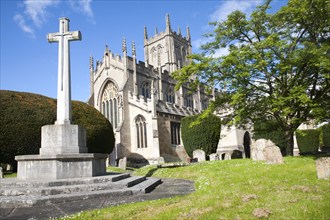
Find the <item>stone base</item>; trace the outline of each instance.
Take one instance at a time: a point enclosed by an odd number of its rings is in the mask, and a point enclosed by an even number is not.
[[[42,127],[40,155],[47,155],[68,154],[72,154],[87,153],[88,151],[86,144],[86,131],[84,128],[77,125],[65,124],[58,124],[53,125],[46,125]]]
[[[15,158],[18,162],[17,178],[27,180],[52,180],[69,178],[84,177],[89,177],[103,175],[106,173],[106,158],[109,156],[106,154],[98,154],[86,153],[84,154],[69,154],[47,155],[28,155],[16,156]]]

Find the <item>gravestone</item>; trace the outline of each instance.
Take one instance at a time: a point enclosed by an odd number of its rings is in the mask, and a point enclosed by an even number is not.
[[[157,164],[164,164],[165,162],[164,157],[161,157],[157,158]]]
[[[127,157],[125,157],[121,159],[120,158],[118,167],[124,170],[126,170],[127,164]]]
[[[219,160],[219,155],[215,153],[213,153],[209,155],[210,162],[211,161]]]
[[[315,161],[316,163],[316,167],[318,179],[330,179],[330,157],[323,157],[319,158]]]
[[[198,162],[202,162],[206,160],[205,156],[205,152],[202,150],[197,150],[193,151],[193,158],[196,158]]]
[[[259,160],[265,160],[263,149],[269,146],[277,146],[270,140],[263,139],[259,139],[256,141],[252,141],[251,148],[251,156],[252,160],[258,161]]]
[[[263,149],[263,152],[265,160],[267,164],[283,164],[283,158],[281,153],[280,148],[274,145],[270,146],[268,146]]]
[[[0,179],[3,178],[4,178],[3,171],[2,167],[0,167]]]
[[[86,130],[80,126],[71,124],[72,115],[71,102],[70,50],[69,41],[81,40],[81,35],[80,31],[69,32],[69,18],[59,18],[59,32],[48,34],[48,42],[59,42],[58,59],[57,116],[56,124],[50,125],[46,125],[41,128],[41,147],[38,155],[24,155],[14,157],[18,162],[17,178],[26,180],[35,179],[39,180],[43,179],[48,180],[81,177],[89,177],[106,174],[106,154],[89,154],[86,145]]]

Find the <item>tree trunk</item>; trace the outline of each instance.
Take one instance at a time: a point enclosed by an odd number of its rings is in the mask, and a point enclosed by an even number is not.
[[[286,130],[285,132],[285,136],[286,152],[286,156],[293,156],[294,141],[293,136],[294,138],[294,132],[290,130]]]

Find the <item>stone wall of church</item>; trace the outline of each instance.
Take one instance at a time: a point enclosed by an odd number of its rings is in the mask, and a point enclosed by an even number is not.
[[[159,141],[160,156],[164,157],[165,161],[168,162],[183,161],[187,161],[188,156],[185,151],[183,146],[182,145],[182,139],[181,141],[181,145],[172,145],[171,140],[171,121],[177,122],[180,123],[181,117],[177,116],[167,115],[169,114],[158,113],[157,119],[158,121]]]

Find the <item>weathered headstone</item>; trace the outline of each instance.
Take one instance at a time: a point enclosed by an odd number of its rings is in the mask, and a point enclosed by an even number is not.
[[[256,142],[252,141],[251,148],[251,156],[252,160],[265,160],[264,154],[263,152],[264,148],[268,147],[269,146],[277,146],[270,140],[262,139],[258,139]]]
[[[197,150],[193,151],[193,158],[197,158],[198,162],[202,162],[206,160],[205,156],[205,152],[202,150]]]
[[[210,162],[211,161],[219,160],[219,155],[215,153],[213,153],[209,155]]]
[[[319,179],[330,179],[330,157],[321,157],[315,161],[316,163],[316,165],[317,175]]]
[[[268,146],[263,149],[264,158],[265,158],[267,164],[282,164],[283,162],[283,158],[281,153],[280,148],[274,145],[270,146]]]
[[[157,158],[157,164],[164,164],[165,162],[164,157],[161,157]]]
[[[124,170],[126,170],[127,164],[127,157],[125,157],[121,159],[120,158],[118,167]]]
[[[225,152],[224,160],[231,160],[231,155],[232,153],[231,152],[227,152],[226,154]]]
[[[3,171],[2,167],[0,167],[0,179],[3,178],[4,178]]]

